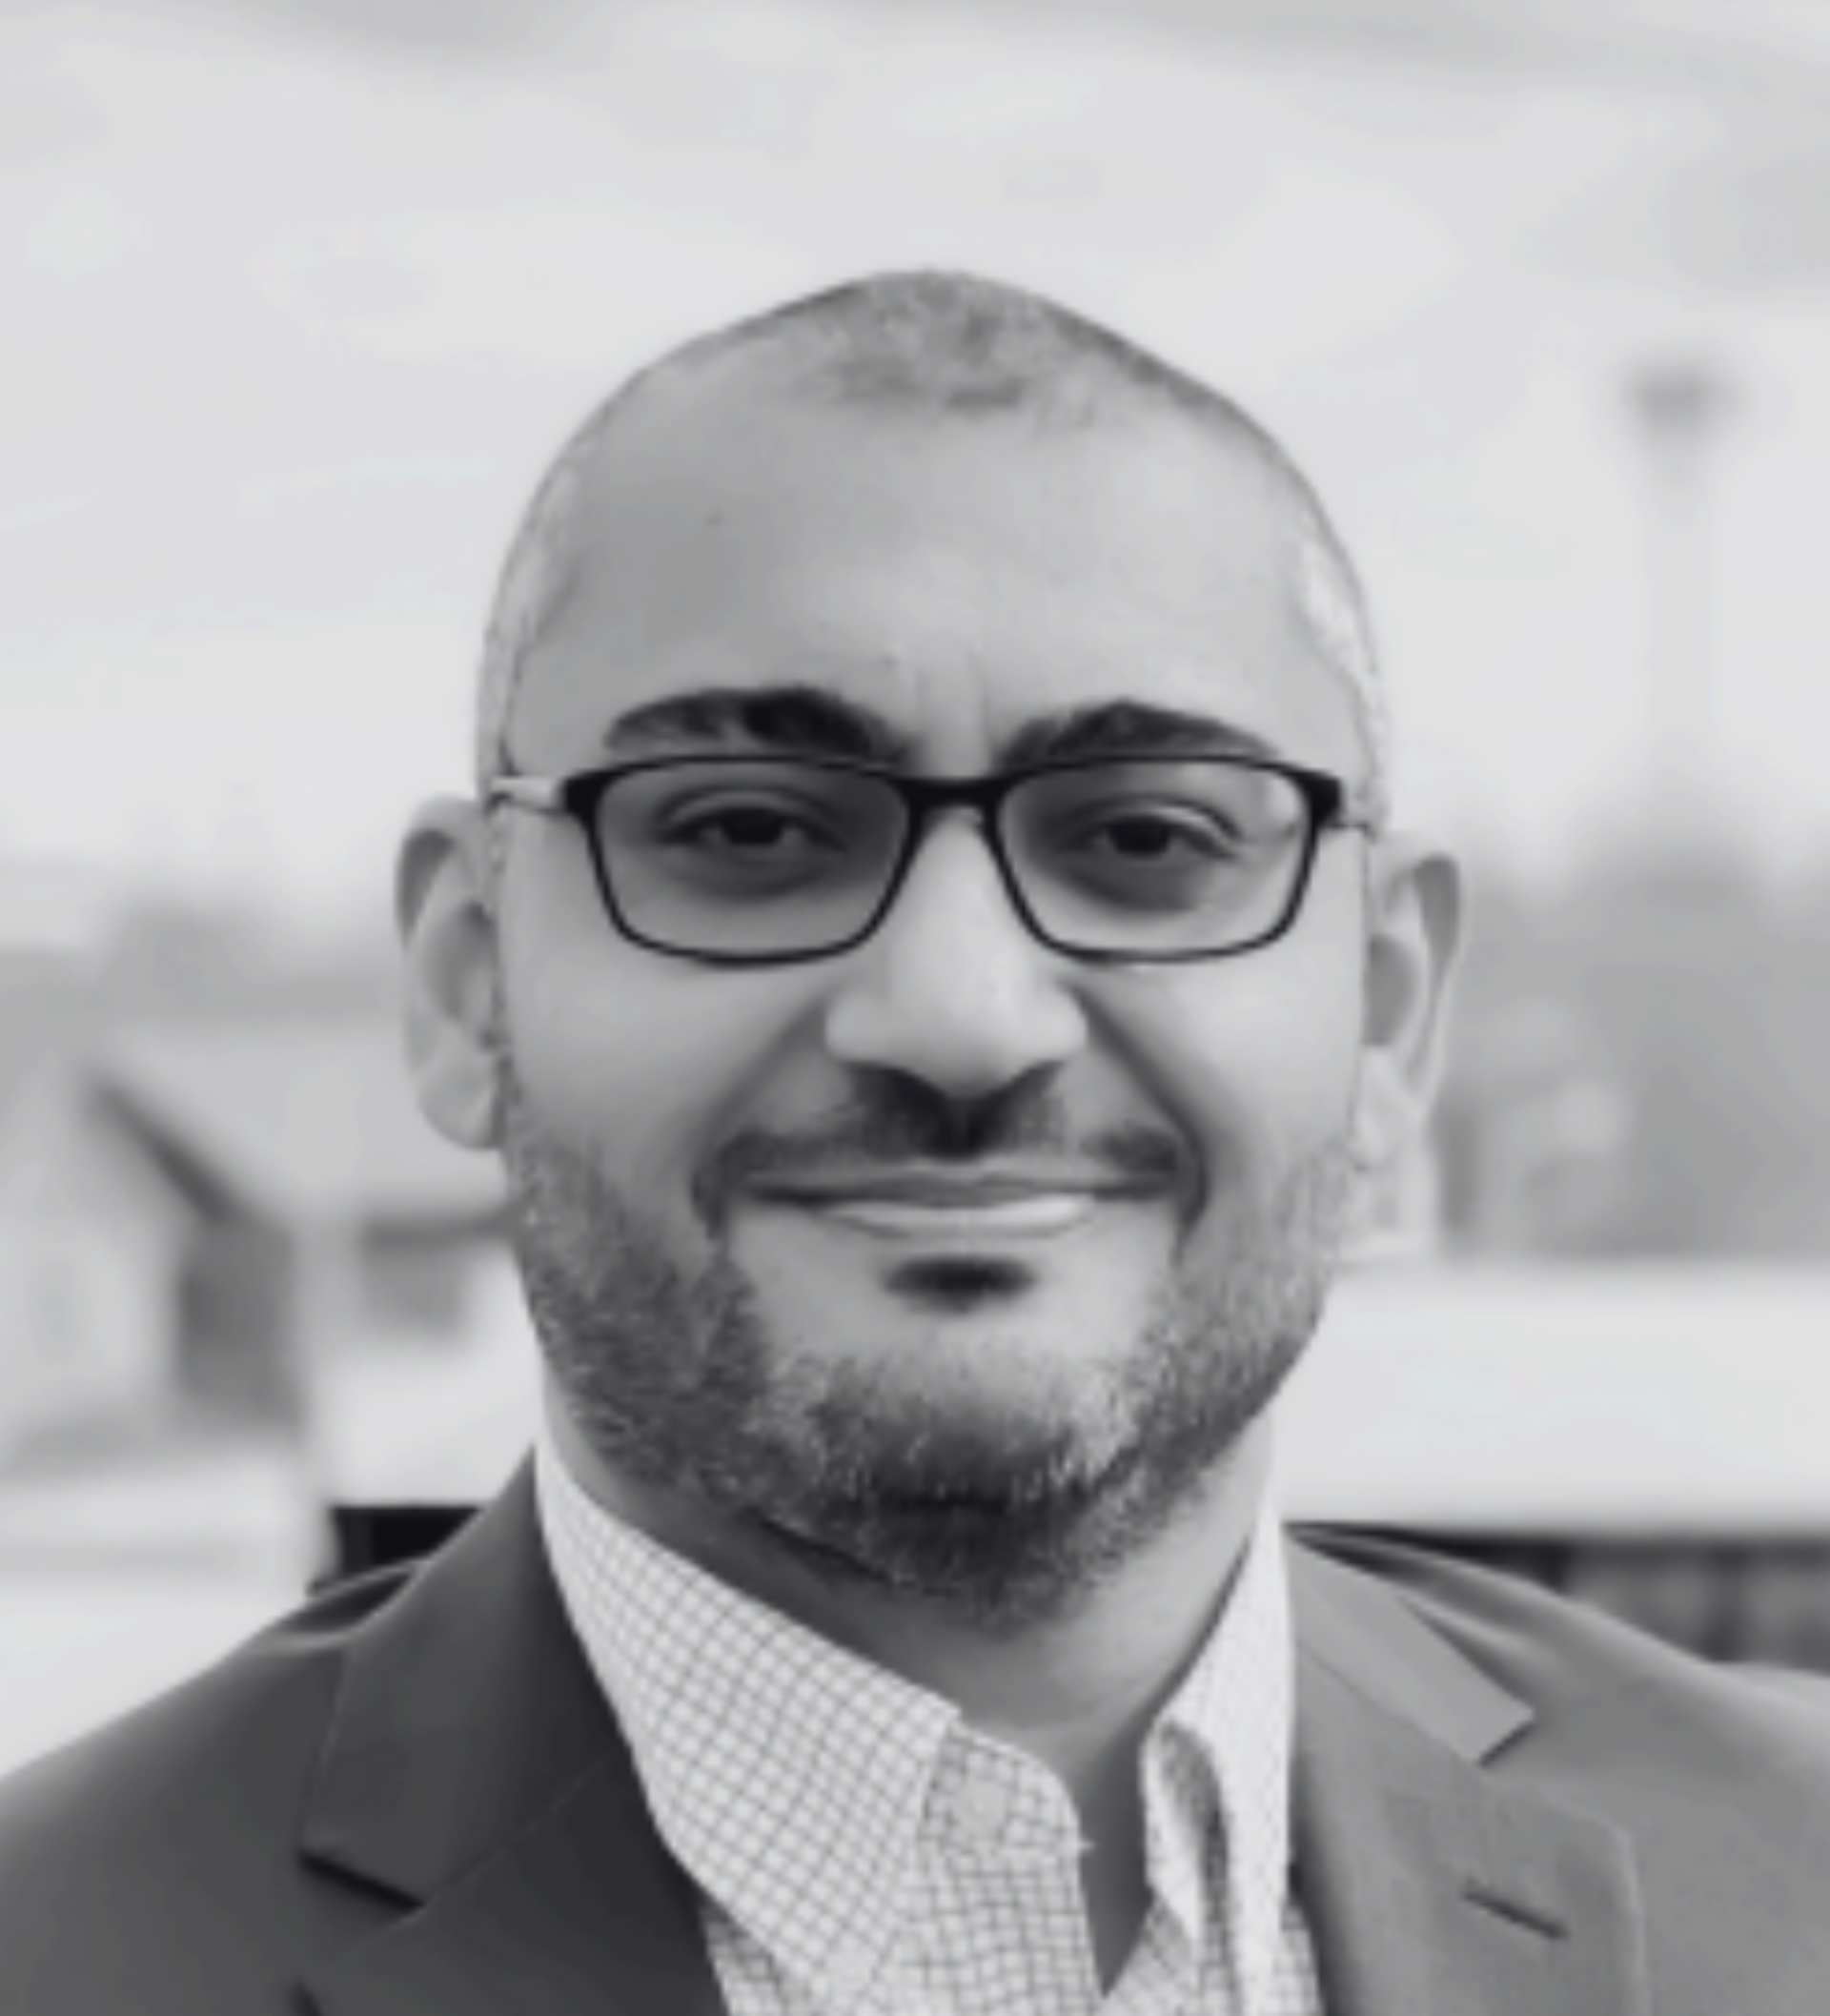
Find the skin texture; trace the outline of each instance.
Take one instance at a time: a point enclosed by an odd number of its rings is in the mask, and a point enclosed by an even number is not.
[[[1049,951],[1024,929],[967,816],[932,830],[893,913],[866,946],[807,966],[731,971],[653,955],[619,938],[603,915],[582,838],[569,823],[515,814],[497,886],[478,808],[451,800],[421,811],[401,858],[409,1049],[425,1112],[454,1141],[505,1154],[556,1439],[601,1502],[731,1582],[922,1685],[1062,1774],[1096,1844],[1086,1878],[1102,1964],[1122,1952],[1144,1899],[1135,1745],[1212,1621],[1263,1491],[1270,1400],[1313,1332],[1340,1244],[1353,1175],[1402,1151],[1432,1091],[1458,910],[1454,868],[1420,842],[1347,833],[1325,839],[1296,927],[1251,955],[1173,967],[1095,967]],[[629,708],[703,687],[811,684],[889,718],[926,774],[985,773],[1026,722],[1063,707],[1129,700],[1218,717],[1295,761],[1355,782],[1366,764],[1349,696],[1291,622],[1281,524],[1259,465],[1181,417],[1142,412],[1055,434],[1010,415],[955,420],[813,407],[733,362],[654,391],[621,419],[582,497],[579,578],[528,668],[510,731],[518,768],[552,777],[605,763],[605,735]],[[1068,1233],[1028,1242],[891,1242],[764,1194],[756,1171],[783,1168],[825,1181],[907,1165],[1135,1178]]]

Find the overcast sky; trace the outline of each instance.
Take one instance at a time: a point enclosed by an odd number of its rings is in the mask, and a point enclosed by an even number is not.
[[[1287,45],[1197,41],[1141,27],[816,0],[619,6],[551,51],[489,62],[250,22],[247,11],[158,0],[10,0],[0,34],[0,856],[83,856],[128,877],[374,908],[383,899],[391,837],[416,795],[462,782],[475,641],[498,551],[539,464],[580,410],[647,354],[694,329],[859,270],[923,261],[971,265],[1048,289],[1215,379],[1281,433],[1332,501],[1369,577],[1398,701],[1400,786],[1412,813],[1531,862],[1554,861],[1647,782],[1645,489],[1619,388],[1637,359],[1707,354],[1742,388],[1716,486],[1713,742],[1725,789],[1771,845],[1829,844],[1830,119],[1622,81],[1404,68]]]

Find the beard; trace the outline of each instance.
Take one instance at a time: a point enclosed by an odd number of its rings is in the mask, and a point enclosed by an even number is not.
[[[759,1171],[962,1157],[1070,1145],[1063,1116],[1033,1085],[1014,1087],[963,1132],[955,1110],[911,1079],[889,1081],[822,1132],[734,1140],[694,1191],[705,1238],[690,1264],[640,1194],[614,1184],[597,1162],[539,1124],[505,1049],[500,1058],[510,1235],[548,1370],[574,1428],[612,1476],[708,1505],[748,1537],[826,1580],[905,1594],[982,1631],[1012,1632],[1067,1619],[1212,1487],[1236,1443],[1271,1402],[1315,1332],[1351,1220],[1355,1177],[1344,1135],[1312,1153],[1258,1200],[1235,1198],[1203,1243],[1183,1242],[1125,1348],[1089,1367],[1064,1354],[1015,1407],[992,1414],[915,1391],[881,1365],[825,1360],[772,1331],[756,1290],[722,1238],[726,1183]],[[1187,1161],[1180,1142],[1128,1129],[1088,1146],[1133,1172]],[[964,1310],[998,1292],[998,1266],[980,1264],[935,1276],[929,1306]]]

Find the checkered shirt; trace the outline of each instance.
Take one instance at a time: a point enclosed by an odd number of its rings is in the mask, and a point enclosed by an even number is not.
[[[732,2016],[1323,2016],[1312,1950],[1289,1876],[1288,1823],[1292,1659],[1282,1553],[1274,1518],[1261,1518],[1220,1623],[1148,1736],[1141,1761],[1150,1904],[1138,1943],[1103,1999],[1077,1871],[1083,1842],[1068,1791],[1045,1765],[967,1727],[953,1705],[844,1651],[696,1568],[601,1510],[542,1441],[536,1471],[544,1540],[570,1621],[626,1733],[661,1836],[699,1886],[707,1946]]]

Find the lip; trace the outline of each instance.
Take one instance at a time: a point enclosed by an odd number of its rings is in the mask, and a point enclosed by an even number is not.
[[[966,1175],[915,1171],[864,1174],[841,1179],[757,1184],[750,1192],[757,1201],[820,1210],[866,1205],[891,1205],[933,1211],[977,1212],[1049,1199],[1072,1198],[1089,1203],[1140,1198],[1156,1194],[1159,1187],[1123,1179],[1070,1173],[992,1173]]]
[[[758,1186],[751,1193],[753,1203],[803,1211],[839,1227],[893,1241],[953,1244],[966,1242],[1002,1244],[1057,1237],[1084,1226],[1103,1205],[1148,1200],[1161,1195],[1158,1187],[1091,1175],[986,1173],[966,1176],[931,1171],[859,1175],[844,1181]]]

